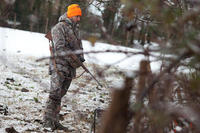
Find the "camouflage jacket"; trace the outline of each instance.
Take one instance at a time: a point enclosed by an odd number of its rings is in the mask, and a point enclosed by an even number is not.
[[[59,22],[53,27],[51,31],[53,40],[53,53],[55,57],[56,67],[56,68],[59,72],[63,72],[68,75],[72,78],[76,76],[76,68],[71,65],[71,64],[75,63],[73,62],[75,61],[65,54],[70,51],[83,50],[82,44],[79,31],[79,25],[74,23],[69,19],[67,18],[66,13],[59,18]],[[50,70],[56,71],[55,70],[54,66],[55,67],[52,62],[52,59],[50,65]],[[84,60],[83,54],[79,55],[77,56],[82,60]],[[65,55],[67,56],[62,56]]]

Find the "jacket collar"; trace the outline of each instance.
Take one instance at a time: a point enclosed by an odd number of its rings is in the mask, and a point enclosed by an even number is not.
[[[73,27],[76,27],[77,25],[77,24],[72,22],[72,20],[67,17],[66,13],[64,13],[64,14],[60,16],[58,21],[60,22],[64,22],[63,21],[67,23]]]

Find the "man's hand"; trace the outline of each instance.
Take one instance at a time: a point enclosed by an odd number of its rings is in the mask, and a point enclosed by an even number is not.
[[[84,62],[85,60],[81,55],[80,58],[79,58],[81,62]]]

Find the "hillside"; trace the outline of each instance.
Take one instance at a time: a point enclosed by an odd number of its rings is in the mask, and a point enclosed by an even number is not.
[[[48,94],[49,86],[48,63],[48,59],[41,62],[35,62],[36,57],[15,55],[8,55],[1,59],[0,68],[1,73],[0,80],[0,103],[1,109],[0,118],[1,116],[0,125],[0,132],[5,132],[5,128],[14,127],[14,129],[21,133],[24,132],[44,132],[41,123],[43,110]],[[91,125],[93,121],[93,113],[96,108],[104,108],[108,105],[109,101],[109,96],[110,92],[108,88],[97,88],[96,84],[90,77],[86,72],[80,78],[74,79],[70,88],[68,91],[66,96],[64,96],[62,103],[62,108],[61,112],[62,120],[61,122],[75,132],[81,131],[82,133],[87,132],[91,129]],[[106,79],[99,79],[103,84],[108,83],[110,84],[115,81],[116,82],[121,78],[117,78],[113,82],[111,73],[109,77],[107,74]],[[87,67],[94,73],[92,65],[87,65]],[[77,76],[81,74],[83,70],[80,68],[77,73]],[[106,71],[110,73],[116,69],[113,68]]]
[[[50,78],[48,74],[48,60],[44,60],[40,62],[36,62],[38,58],[49,56],[48,40],[44,36],[44,34],[37,33],[7,28],[0,28],[0,35],[2,38],[0,41],[0,69],[1,73],[0,78],[0,117],[2,118],[0,121],[0,132],[5,132],[5,129],[12,127],[19,132],[45,132],[42,127],[41,123],[43,111],[48,94]],[[76,133],[80,131],[84,133],[89,131],[93,122],[93,113],[96,108],[106,108],[110,99],[110,91],[113,87],[112,86],[118,87],[122,85],[123,81],[122,74],[118,74],[122,71],[129,72],[138,69],[139,61],[145,57],[142,55],[137,55],[133,56],[123,53],[114,53],[110,52],[108,53],[95,53],[85,54],[86,63],[85,64],[88,68],[104,86],[104,88],[98,88],[96,82],[92,80],[89,74],[85,73],[79,78],[74,79],[66,95],[62,100],[62,107],[61,114],[62,124],[66,126]],[[96,43],[93,47],[90,42],[83,40],[84,51],[103,51],[108,50],[113,51],[128,51],[137,52],[142,51],[139,49],[134,49],[102,43]],[[152,70],[156,70],[159,66],[159,62],[151,62]],[[80,68],[77,72],[78,77],[84,70]],[[107,65],[111,66],[108,68],[103,68]]]

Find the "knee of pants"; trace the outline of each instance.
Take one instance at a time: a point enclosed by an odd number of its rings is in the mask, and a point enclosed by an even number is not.
[[[67,90],[60,88],[59,88],[55,90],[51,90],[49,96],[50,98],[56,100],[57,101],[61,101],[62,97],[66,94]]]
[[[61,91],[61,98],[66,94],[67,90],[63,89]]]

